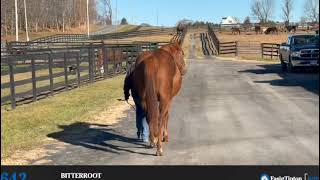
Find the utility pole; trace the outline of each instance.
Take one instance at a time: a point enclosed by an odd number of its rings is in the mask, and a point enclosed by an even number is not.
[[[15,25],[16,37],[16,41],[18,41],[19,40],[18,35],[18,20],[17,5],[17,0],[15,0],[15,19],[16,21]]]
[[[26,8],[27,10],[26,5],[26,0],[24,0],[24,4],[25,18],[25,23],[26,33],[26,37],[27,41],[29,41],[28,26],[27,16],[27,12]]]
[[[89,19],[89,7],[88,9],[89,4],[89,0],[87,0],[87,30],[88,40],[89,38],[89,22],[90,24]]]
[[[115,28],[116,32],[116,38],[118,44],[117,30],[117,8],[118,10],[117,5],[117,0],[116,1],[116,18],[115,16],[116,20],[115,22],[116,24]]]

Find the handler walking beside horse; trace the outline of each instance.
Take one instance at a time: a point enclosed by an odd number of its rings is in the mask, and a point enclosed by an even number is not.
[[[162,141],[168,142],[168,125],[169,111],[173,97],[178,93],[181,87],[182,80],[182,76],[185,72],[185,63],[183,57],[183,52],[181,48],[181,42],[173,42],[149,53],[144,53],[137,58],[137,63],[135,69],[125,78],[124,90],[125,98],[127,101],[130,95],[129,91],[131,90],[133,97],[139,97],[143,109],[146,114],[149,127],[149,132],[150,145],[153,146],[157,145],[157,151],[156,155],[163,155]]]

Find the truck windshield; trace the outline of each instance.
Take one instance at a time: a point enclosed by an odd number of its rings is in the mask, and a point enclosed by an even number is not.
[[[296,45],[304,45],[309,44],[307,45],[313,44],[311,45],[315,44],[319,45],[319,36],[295,36],[297,37],[293,37],[293,44]]]

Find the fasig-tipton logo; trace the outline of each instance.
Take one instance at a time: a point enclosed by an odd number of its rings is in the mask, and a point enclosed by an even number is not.
[[[304,177],[288,176],[269,176],[268,174],[264,173],[260,175],[260,180],[319,180],[319,177],[317,176],[313,176],[307,174],[309,173],[305,173],[304,176]]]
[[[261,180],[270,180],[270,178],[268,174],[261,174],[260,179]]]

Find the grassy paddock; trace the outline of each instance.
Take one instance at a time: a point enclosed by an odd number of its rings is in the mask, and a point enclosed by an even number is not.
[[[102,110],[111,106],[116,103],[118,98],[122,98],[122,89],[124,76],[120,76],[97,82],[92,85],[84,86],[81,88],[59,94],[55,96],[30,104],[19,106],[14,110],[7,111],[7,106],[1,106],[1,159],[8,157],[15,152],[21,150],[27,151],[42,145],[42,140],[45,139],[47,134],[59,131],[58,125],[68,125],[77,122],[86,121],[92,114],[101,112]]]

